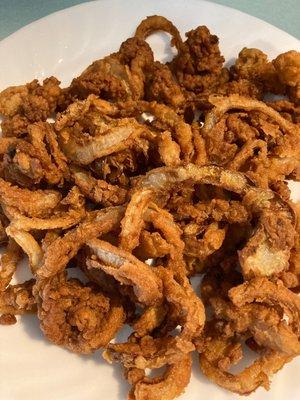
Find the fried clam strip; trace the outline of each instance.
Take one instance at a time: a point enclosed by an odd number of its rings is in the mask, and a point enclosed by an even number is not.
[[[183,258],[183,253],[185,245],[181,238],[182,232],[178,225],[176,224],[172,215],[168,212],[159,207],[155,204],[151,203],[144,216],[145,221],[152,224],[155,230],[159,231],[165,240],[169,247],[168,253],[166,254],[167,258],[166,267],[173,272],[175,277],[180,283],[185,282],[185,277],[187,272],[185,264]]]
[[[100,180],[93,177],[89,172],[84,170],[77,167],[72,167],[71,171],[74,182],[79,188],[84,195],[94,202],[102,205],[106,207],[111,206],[120,205],[125,203],[127,194],[126,190],[116,185],[112,185],[108,183],[104,180]]]
[[[280,128],[285,132],[291,135],[298,133],[298,127],[294,124],[284,118],[276,111],[273,108],[269,107],[263,102],[249,98],[237,95],[233,95],[226,97],[211,95],[209,98],[209,102],[215,107],[206,116],[205,122],[201,132],[205,133],[209,133],[214,126],[221,117],[223,115],[228,111],[234,109],[238,109],[248,111],[257,111],[262,113],[276,121]]]
[[[22,259],[22,253],[20,248],[16,242],[13,239],[9,238],[8,243],[3,254],[1,255],[0,268],[0,293],[6,289],[10,282],[16,270],[18,262]]]
[[[300,314],[300,297],[285,287],[281,281],[275,283],[270,281],[266,277],[255,278],[229,290],[229,297],[235,306],[240,307],[249,304],[264,304],[280,310],[282,314],[282,318],[287,319],[286,326],[297,336],[299,341],[300,333],[300,326],[299,322]],[[294,348],[296,352],[299,348],[299,343],[298,341],[298,349]]]
[[[59,192],[52,190],[36,190],[32,191],[27,189],[23,189],[12,185],[1,178],[0,179],[0,202],[7,205],[17,208],[22,214],[25,214],[30,217],[40,217],[42,218],[49,215],[58,204],[61,199],[61,195]]]
[[[179,284],[174,278],[172,272],[164,268],[159,268],[158,273],[162,280],[164,289],[164,295],[168,303],[172,304],[175,308],[179,324],[181,327],[181,331],[176,339],[178,343],[185,343],[186,341],[190,341],[199,336],[203,329],[205,321],[205,310],[201,299],[196,295],[187,278],[184,278]]]
[[[164,138],[158,138],[158,147],[160,152],[162,149],[163,141],[166,140],[170,143],[172,147],[173,155],[178,158],[178,144],[180,148],[180,156],[182,161],[186,162],[191,161],[194,155],[194,144],[193,142],[194,136],[191,125],[185,122],[182,116],[178,114],[170,106],[153,101],[149,102],[145,101],[137,101],[135,102],[126,102],[118,104],[120,114],[128,116],[143,117],[143,113],[147,113],[154,118],[150,123],[151,124],[160,131]],[[166,153],[162,152],[162,158],[166,160]],[[179,159],[173,161],[177,163]]]
[[[89,95],[85,100],[81,101],[76,101],[70,104],[66,110],[62,113],[59,113],[57,117],[54,125],[56,130],[60,131],[67,127],[72,127],[76,122],[80,121],[83,117],[88,116],[90,117],[95,127],[100,126],[103,121],[103,116],[114,116],[118,111],[117,107],[113,104],[109,102],[99,98],[94,95]]]
[[[184,252],[186,256],[197,258],[204,260],[210,255],[212,254],[221,247],[224,241],[226,233],[226,228],[219,228],[218,222],[214,222],[208,225],[205,231],[202,239],[197,239],[196,237],[189,235],[184,236],[185,247]]]
[[[179,115],[172,109],[166,105],[153,102],[145,103],[147,102],[140,102],[142,108],[144,112],[147,112],[154,116],[158,121],[166,125],[168,129],[172,132],[176,140],[180,147],[181,153],[181,157],[184,162],[190,162],[194,154],[193,133],[190,125],[185,122],[183,118]]]
[[[134,384],[132,389],[129,394],[128,400],[167,400],[171,400],[179,396],[184,390],[190,381],[192,365],[192,360],[191,355],[184,355],[178,363],[172,364],[167,367],[167,369],[161,376],[152,378],[145,377]]]
[[[284,353],[285,354],[294,356],[300,353],[300,344],[297,333],[294,333],[292,327],[289,326],[287,321],[283,319],[284,313],[278,313],[276,309],[260,304],[253,303],[238,307],[229,302],[217,297],[209,299],[215,315],[218,318],[229,322],[227,328],[237,333],[244,333],[249,331],[256,343],[260,346]]]
[[[122,249],[132,252],[138,245],[141,232],[144,226],[144,214],[149,204],[152,194],[152,190],[146,189],[137,192],[133,194],[128,205],[127,206],[124,217],[121,222],[120,245]]]
[[[122,284],[132,286],[135,295],[139,302],[144,305],[154,305],[162,302],[162,284],[161,280],[153,271],[150,266],[142,262],[128,252],[114,246],[107,242],[97,239],[87,240],[87,245],[93,253],[94,257],[87,261],[88,268],[92,268],[101,269],[108,274],[112,276]]]
[[[6,229],[7,235],[13,239],[22,249],[27,256],[28,256],[30,269],[34,275],[41,264],[43,259],[43,252],[40,246],[33,236],[28,232],[14,228],[13,226],[8,226]]]
[[[259,386],[263,386],[265,389],[269,389],[270,382],[269,377],[281,369],[287,362],[291,361],[292,357],[282,353],[270,350],[264,350],[259,358],[253,364],[246,368],[241,372],[235,375],[227,371],[230,366],[237,363],[242,358],[241,350],[239,342],[234,338],[223,339],[214,335],[208,335],[207,341],[201,354],[199,355],[200,367],[206,377],[218,385],[232,392],[242,395],[247,395],[256,390]]]
[[[66,279],[66,274],[63,272],[52,278],[38,280],[35,290],[35,294],[38,300],[38,316],[41,322],[41,328],[46,337],[55,344],[63,346],[76,353],[87,354],[107,345],[114,337],[125,321],[125,314],[122,306],[115,301],[107,297],[97,289],[84,285],[76,279]]]
[[[64,178],[69,176],[68,175],[67,159],[60,149],[57,141],[57,137],[52,124],[41,122],[29,125],[28,129],[28,136],[35,151],[35,156],[40,162],[46,179],[49,184],[61,184]],[[49,151],[46,149],[48,145]]]
[[[36,280],[32,279],[23,283],[14,285],[10,285],[6,290],[0,293],[0,314],[10,314],[15,315],[28,313],[32,313],[36,311],[36,302],[34,297],[32,293],[33,286]]]
[[[66,109],[66,115],[62,114],[54,125],[58,133],[58,141],[61,148],[68,159],[80,165],[88,165],[96,159],[127,149],[130,145],[134,144],[135,140],[146,132],[147,128],[138,122],[133,118],[110,119],[107,117],[101,120],[101,114],[99,113],[100,122],[98,120],[93,128],[95,131],[93,136],[87,132],[75,131],[74,122],[84,116],[79,112],[82,111],[88,113],[91,101],[89,99],[79,103],[77,108],[73,105],[70,106],[75,110]]]
[[[223,97],[211,95],[208,100],[214,107],[211,111],[207,113],[204,124],[201,131],[206,141],[215,140],[211,135],[215,126],[224,114],[232,110],[240,110],[260,112],[274,121],[283,132],[282,136],[277,142],[274,150],[274,143],[272,146],[272,154],[269,155],[269,161],[264,170],[270,180],[275,180],[283,179],[287,176],[294,175],[298,180],[299,172],[299,156],[300,130],[297,125],[284,118],[276,111],[262,102],[237,95],[232,95],[228,97]],[[245,144],[245,146],[232,162],[230,168],[237,168],[245,158],[247,153],[247,158],[249,158],[255,147],[260,148],[264,154],[266,149],[261,141],[255,141]]]
[[[162,235],[159,240],[167,252],[163,255],[169,255],[168,267],[175,273],[177,277],[186,275],[186,272],[182,255],[184,248],[184,244],[181,238],[182,231],[175,222],[171,214],[151,203],[151,197],[153,197],[153,191],[146,188],[137,191],[133,194],[129,203],[128,203],[124,218],[121,222],[121,231],[120,235],[121,243],[121,247],[125,250],[132,252],[139,244],[140,239],[145,223],[152,224],[155,230],[160,231]],[[149,258],[155,258],[153,254],[149,254]]]
[[[256,229],[244,247],[239,253],[240,261],[244,276],[247,279],[257,275],[269,276],[282,271],[288,268],[288,262],[293,245],[295,233],[294,226],[294,217],[290,207],[279,198],[272,191],[255,188],[248,182],[245,176],[246,175],[214,166],[206,166],[200,167],[193,164],[189,164],[183,167],[171,168],[165,167],[152,170],[143,177],[137,182],[136,189],[152,189],[154,193],[159,193],[172,190],[177,185],[184,182],[195,184],[203,183],[217,186],[238,194],[242,197],[242,202],[248,211],[252,214],[257,216],[258,220]]]
[[[186,355],[181,358],[180,362],[169,365],[164,373],[160,376],[152,378],[146,377],[144,370],[134,369],[130,369],[126,371],[126,378],[133,386],[133,387],[128,396],[128,400],[172,400],[180,395],[188,384],[190,380],[192,364],[192,360],[190,355]]]
[[[107,349],[103,355],[108,362],[115,361],[120,362],[125,368],[152,369],[160,368],[168,364],[173,364],[180,361],[185,353],[186,355],[195,349],[192,343],[188,343],[184,346],[179,346],[175,338],[171,336],[167,336],[156,338],[146,335],[138,339],[134,333],[129,338],[128,342],[124,343],[110,343],[107,347]]]
[[[168,312],[168,306],[163,303],[158,306],[151,306],[146,308],[138,318],[132,325],[134,331],[134,335],[141,338],[150,333],[156,328],[160,326],[163,322]]]
[[[159,232],[155,232],[151,233],[145,230],[141,232],[139,245],[134,252],[137,257],[142,260],[153,259],[164,257],[170,253],[170,247],[166,240],[163,238]]]
[[[154,33],[159,31],[163,31],[169,33],[172,37],[171,44],[176,46],[178,50],[182,47],[182,40],[179,32],[177,28],[166,18],[162,16],[154,15],[148,17],[141,22],[138,26],[135,33],[135,37],[145,40],[149,36]]]
[[[296,215],[296,230],[297,234],[294,247],[291,252],[290,264],[288,270],[283,272],[279,277],[284,283],[284,285],[290,288],[295,292],[299,293],[300,285],[300,203],[295,204],[291,204],[294,210]]]
[[[54,210],[53,215],[48,218],[30,218],[23,215],[14,207],[11,207],[7,205],[3,205],[3,210],[8,219],[11,221],[10,228],[17,230],[27,231],[38,230],[67,229],[79,223],[85,216],[86,212],[84,206],[84,200],[77,187],[75,185],[69,193],[60,203],[57,210]],[[68,206],[67,210],[63,209]]]
[[[38,243],[29,231],[36,230],[40,231],[42,230],[67,229],[75,225],[81,221],[86,214],[82,197],[77,188],[75,186],[64,199],[60,202],[60,208],[66,205],[70,207],[68,211],[60,211],[55,215],[48,218],[30,218],[23,215],[14,207],[7,206],[3,206],[4,211],[11,223],[6,229],[7,235],[15,240],[29,258],[30,267],[33,273],[40,267],[43,259],[43,251]]]
[[[30,218],[25,216],[19,213],[14,207],[4,206],[5,213],[11,220],[11,225],[14,229],[26,231],[37,230],[60,229],[67,229],[79,223],[84,217],[86,212],[84,208],[75,209],[71,209],[61,214],[48,218]]]
[[[44,255],[43,260],[37,273],[40,277],[50,277],[55,275],[64,269],[69,261],[74,257],[82,246],[84,246],[87,241],[100,236],[111,231],[113,229],[117,227],[124,214],[124,208],[120,206],[118,206],[88,213],[85,219],[76,227],[69,231],[63,236],[56,239],[48,246]]]

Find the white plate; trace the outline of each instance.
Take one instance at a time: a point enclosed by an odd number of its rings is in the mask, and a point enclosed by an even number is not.
[[[121,42],[132,35],[139,21],[146,16],[154,14],[161,14],[171,19],[183,33],[200,25],[206,25],[220,37],[220,47],[227,61],[232,60],[243,46],[260,48],[272,58],[281,52],[293,49],[300,50],[299,41],[286,33],[262,21],[232,9],[215,4],[198,0],[125,0],[103,0],[84,4],[58,12],[29,25],[0,42],[0,89],[39,78],[55,75],[66,85],[73,76],[77,75],[92,61],[117,50]],[[0,327],[0,400],[118,400],[125,399],[128,388],[122,377],[120,368],[110,366],[102,361],[100,351],[91,357],[75,355],[46,341],[40,331],[36,317],[26,316],[16,326]],[[269,393],[261,389],[247,398],[250,400],[298,400],[300,396],[300,383],[299,379],[300,359],[296,359],[275,376]],[[202,399],[219,400],[236,399],[240,397],[224,391],[208,381],[200,372],[195,359],[194,373],[190,384],[181,399],[196,400]],[[158,58],[164,59],[169,53],[166,37],[151,37],[150,41]]]

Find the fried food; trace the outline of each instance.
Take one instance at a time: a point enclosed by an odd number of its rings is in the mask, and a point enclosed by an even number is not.
[[[88,354],[102,350],[105,361],[121,363],[125,378],[131,386],[128,400],[171,400],[182,394],[190,380],[193,351],[199,353],[200,370],[212,382],[234,393],[248,395],[259,387],[269,389],[271,376],[300,353],[300,232],[300,207],[293,203],[287,180],[300,181],[300,53],[294,50],[279,55],[272,61],[259,49],[242,48],[231,68],[225,68],[218,37],[203,25],[187,32],[185,41],[174,24],[163,16],[154,15],[144,19],[136,29],[134,36],[123,42],[118,51],[92,63],[64,89],[55,77],[7,88],[0,93],[1,135],[0,142],[0,241],[4,248],[0,264],[0,326],[17,323],[16,315],[36,312],[43,333],[48,340],[78,354]],[[159,31],[167,33],[177,53],[169,63],[157,61],[146,38]],[[236,375],[229,369],[244,360],[243,342],[259,356],[252,364]],[[17,267],[23,257],[27,258],[33,279],[15,284]],[[127,324],[132,333],[120,343],[118,333]],[[81,280],[70,277],[70,269],[82,272],[86,278]],[[199,291],[192,286],[194,275],[202,278]],[[165,370],[155,377],[148,376],[148,371]],[[270,101],[270,94],[282,95],[280,99]]]
[[[38,316],[41,322],[40,326],[46,337],[55,344],[62,345],[74,352],[82,354],[87,354],[95,350],[108,344],[123,324],[125,319],[125,314],[122,305],[106,297],[99,291],[87,286],[83,286],[79,281],[74,279],[66,280],[65,273],[61,273],[50,279],[45,281],[39,281],[37,284],[35,297],[37,298],[38,308]]]

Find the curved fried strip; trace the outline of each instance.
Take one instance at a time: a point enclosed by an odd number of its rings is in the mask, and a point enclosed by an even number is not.
[[[181,238],[182,232],[178,225],[176,224],[172,215],[168,212],[158,207],[152,203],[149,207],[145,214],[144,218],[146,222],[151,223],[155,229],[160,231],[169,246],[169,259],[167,263],[167,267],[174,272],[176,278],[181,282],[181,278],[183,281],[186,274],[186,267],[183,258],[184,243]]]
[[[140,239],[140,245],[136,248],[135,253],[139,259],[143,260],[159,258],[166,256],[170,253],[170,246],[164,238],[157,232],[151,233],[145,230],[141,232]]]
[[[187,256],[196,257],[201,259],[205,259],[212,254],[221,247],[224,241],[226,232],[226,228],[220,228],[217,222],[212,222],[206,229],[202,239],[197,239],[195,236],[191,237],[187,236],[184,238],[185,246],[184,252]]]
[[[125,314],[122,306],[114,302],[100,292],[82,284],[81,282],[75,279],[66,280],[66,275],[63,273],[45,282],[39,282],[38,287],[39,302],[38,303],[38,316],[41,322],[41,328],[47,338],[54,343],[65,347],[74,352],[82,354],[87,354],[107,345],[114,337],[125,321]]]
[[[120,249],[107,242],[97,239],[87,241],[87,244],[95,256],[97,261],[93,260],[93,258],[87,262],[87,266],[93,268],[101,269],[108,274],[111,275],[122,284],[124,284],[132,286],[135,294],[140,303],[147,305],[154,305],[160,303],[162,299],[162,283],[159,277],[156,276],[151,267],[139,260],[128,252]]]
[[[108,183],[104,180],[95,179],[90,173],[82,169],[71,167],[72,175],[74,182],[79,188],[83,194],[91,200],[102,205],[106,207],[111,206],[119,205],[123,204],[126,200],[127,192],[126,190],[116,185],[112,185]]]
[[[142,314],[138,319],[138,320],[134,322],[132,326],[134,330],[136,336],[142,337],[150,333],[162,323],[165,318],[167,314],[168,309],[165,304],[161,304],[157,306],[151,306],[145,309],[145,310]]]
[[[259,386],[263,386],[265,389],[269,389],[269,376],[270,376],[280,370],[287,362],[291,361],[292,357],[286,355],[275,351],[267,351],[257,360],[250,366],[246,368],[241,372],[236,375],[234,375],[219,368],[218,364],[224,351],[223,347],[218,345],[215,339],[211,339],[209,343],[210,351],[206,350],[203,353],[199,355],[200,367],[206,377],[218,385],[232,392],[243,395],[247,395],[256,390]],[[230,347],[232,342],[227,342]]]
[[[235,156],[232,161],[226,166],[230,169],[239,170],[244,163],[251,157],[253,156],[255,151],[258,149],[263,153],[263,157],[266,158],[267,156],[267,143],[262,140],[248,140],[242,147],[240,150]]]
[[[170,167],[175,167],[181,164],[180,155],[180,147],[176,142],[172,140],[171,134],[169,131],[165,131],[158,136],[158,151],[163,164]]]
[[[121,222],[120,243],[121,248],[130,252],[131,252],[138,246],[141,232],[144,226],[144,214],[149,204],[153,192],[148,189],[140,190],[133,194],[128,205],[127,206],[124,217]]]
[[[209,184],[229,190],[242,196],[244,205],[249,212],[259,216],[258,227],[244,248],[239,254],[240,260],[245,278],[250,278],[254,275],[264,275],[268,276],[281,271],[287,268],[290,255],[290,251],[293,246],[295,233],[294,224],[294,217],[290,207],[269,190],[258,189],[250,185],[244,174],[214,166],[206,166],[200,167],[193,164],[188,164],[185,166],[175,168],[163,167],[152,170],[139,180],[136,185],[136,190],[145,189],[151,189],[156,193],[162,193],[166,191],[171,191],[177,185],[181,183],[187,182],[191,184],[201,183]]]
[[[298,334],[300,334],[300,297],[284,286],[280,280],[276,283],[270,281],[264,277],[259,278],[255,278],[238,286],[231,289],[228,294],[234,304],[239,307],[253,302],[266,304],[275,307],[279,307],[288,314],[289,320],[289,324],[295,328]]]
[[[15,315],[28,313],[32,313],[36,311],[36,302],[33,296],[32,291],[33,286],[36,282],[32,279],[20,284],[14,285],[10,285],[6,290],[0,293],[0,314],[11,314]]]
[[[145,102],[141,102],[143,108],[145,112],[149,112],[156,118],[160,121],[166,124],[174,132],[174,136],[178,143],[180,147],[181,151],[181,155],[184,161],[187,162],[191,161],[194,153],[193,136],[192,130],[190,125],[185,122],[182,117],[177,114],[174,110],[169,107],[165,105],[154,102],[147,103]]]
[[[111,361],[116,361],[122,364],[125,368],[152,369],[160,368],[166,365],[174,364],[182,359],[183,355],[189,354],[194,350],[194,346],[191,342],[187,342],[184,346],[179,346],[176,338],[169,336],[154,338],[150,336],[145,336],[140,338],[130,337],[128,342],[124,343],[112,343],[108,345],[107,350],[105,354],[105,358]]]
[[[235,306],[231,303],[217,297],[209,299],[217,318],[224,319],[230,323],[230,329],[234,332],[241,333],[249,331],[258,345],[267,348],[284,353],[285,354],[294,356],[300,353],[300,343],[297,335],[277,311],[271,307],[269,307],[259,304],[253,303],[238,307]]]
[[[54,131],[52,125],[44,122],[40,122],[33,124],[29,125],[28,130],[28,135],[33,146],[35,151],[35,156],[41,163],[47,182],[54,185],[62,182],[64,177],[68,171],[67,164],[67,160],[65,156],[61,151],[58,146],[56,133]],[[50,148],[50,154],[47,149],[47,144]]]
[[[62,237],[60,237],[50,244],[44,255],[43,261],[37,272],[38,275],[42,277],[48,277],[53,276],[64,269],[69,261],[74,257],[79,250],[87,241],[106,233],[110,231],[118,225],[124,213],[124,208],[120,206],[89,213],[83,222],[82,222],[75,228],[68,232]]]
[[[24,252],[28,256],[29,260],[30,267],[32,272],[35,273],[40,266],[42,262],[43,258],[43,252],[40,246],[31,234],[22,230],[16,229],[14,226],[10,225],[6,228],[7,235],[14,239],[17,244],[21,247]]]
[[[83,207],[75,209],[71,209],[57,216],[53,216],[49,218],[30,218],[25,216],[18,212],[15,208],[4,205],[3,208],[6,216],[12,221],[10,226],[18,230],[28,231],[35,230],[62,229],[67,229],[79,223],[84,217],[86,213]]]
[[[176,46],[177,49],[180,50],[183,43],[179,32],[177,28],[173,25],[171,21],[162,16],[154,15],[153,16],[149,16],[142,21],[138,26],[135,33],[135,37],[145,40],[149,36],[154,33],[158,31],[163,31],[169,33],[172,37],[171,44]]]
[[[161,377],[149,378],[146,377],[136,383],[130,393],[128,399],[131,400],[172,400],[181,394],[190,381],[192,362],[191,355],[184,355],[180,361],[167,367],[166,371]]]
[[[202,128],[202,132],[207,135],[211,129],[212,129],[223,114],[232,109],[239,109],[247,111],[259,111],[273,119],[279,126],[283,131],[292,135],[300,134],[299,128],[294,124],[284,118],[276,111],[273,108],[269,107],[263,102],[246,97],[241,96],[234,94],[227,97],[218,96],[214,95],[209,96],[209,102],[216,107],[206,115],[204,126]]]
[[[68,159],[80,165],[88,165],[96,159],[124,150],[133,144],[134,140],[141,136],[147,129],[142,125],[136,122],[136,120],[132,118],[125,118],[118,120],[112,120],[108,125],[106,131],[100,135],[96,136],[81,135],[80,139],[74,136],[71,128],[65,128],[58,133],[59,137],[58,139],[61,148]]]
[[[181,326],[181,333],[175,338],[179,342],[189,341],[199,336],[203,329],[205,321],[205,311],[204,306],[200,298],[196,294],[192,288],[187,278],[184,279],[182,284],[177,283],[173,277],[171,272],[163,268],[159,268],[158,274],[162,279],[164,290],[164,296],[169,303],[173,304],[176,309],[178,317],[178,321]]]
[[[37,190],[33,191],[26,189],[22,189],[12,185],[1,178],[0,179],[0,196],[1,202],[10,206],[15,207],[21,212],[31,217],[40,217],[47,216],[58,204],[61,199],[61,195],[59,192],[52,190]]]
[[[14,240],[10,238],[7,246],[4,252],[1,256],[0,267],[0,292],[4,290],[9,284],[16,270],[18,262],[22,259],[22,253],[20,248]]]
[[[86,100],[80,101],[76,101],[70,104],[66,110],[62,113],[58,114],[54,125],[56,130],[59,131],[66,127],[73,126],[75,122],[79,120],[93,108],[97,113],[99,115],[114,115],[117,111],[116,106],[110,102],[101,99],[94,95],[89,95]]]
[[[137,181],[136,190],[143,188],[149,188],[157,192],[169,191],[176,187],[176,185],[186,182],[193,184],[209,184],[223,188],[237,193],[242,195],[245,194],[249,186],[247,178],[243,174],[228,170],[215,166],[197,166],[193,164],[188,164],[184,166],[180,166],[176,168],[164,167],[153,169]]]

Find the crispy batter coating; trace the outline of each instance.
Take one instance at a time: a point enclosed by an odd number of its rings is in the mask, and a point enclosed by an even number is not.
[[[116,52],[93,62],[64,89],[55,77],[7,88],[0,93],[1,136],[0,141],[0,242],[4,247],[0,265],[0,326],[17,323],[16,314],[37,313],[42,331],[51,342],[79,354],[88,354],[104,348],[103,356],[109,363],[116,362],[122,364],[125,378],[131,386],[128,400],[173,400],[183,392],[190,380],[193,351],[199,352],[200,367],[205,376],[217,385],[235,393],[246,395],[261,387],[269,389],[271,376],[300,353],[300,207],[293,203],[289,181],[300,181],[300,53],[294,50],[279,55],[273,60],[257,48],[243,48],[231,68],[226,68],[217,37],[205,25],[187,31],[185,42],[175,25],[163,16],[153,15],[142,20],[133,36],[124,41]],[[171,61],[164,63],[156,60],[147,38],[157,32],[168,33],[176,54]],[[26,256],[33,279],[15,285],[17,265]],[[244,361],[243,342],[259,357],[241,372],[234,374],[231,368]],[[118,332],[126,323],[133,331],[122,343],[118,343]],[[82,281],[68,277],[68,271],[86,275]],[[194,289],[193,275],[201,278],[200,291]],[[148,371],[164,368],[155,378],[148,376]]]
[[[63,273],[44,282],[40,282],[38,286],[38,316],[41,322],[41,328],[47,338],[55,344],[62,345],[74,352],[82,354],[87,354],[101,347],[104,347],[112,339],[123,324],[125,317],[123,307],[119,304],[115,303],[100,292],[91,287],[85,286],[75,279],[66,280],[65,274]]]

